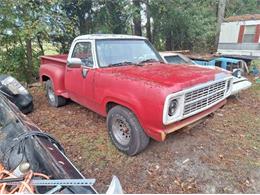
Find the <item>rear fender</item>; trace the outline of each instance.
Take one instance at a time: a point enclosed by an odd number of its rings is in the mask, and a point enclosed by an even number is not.
[[[44,65],[44,67],[41,67],[40,74],[40,79],[42,83],[43,81],[43,77],[47,77],[52,81],[54,89],[55,95],[60,95],[65,92],[65,85],[64,80],[65,70],[63,69],[55,68],[55,65]]]

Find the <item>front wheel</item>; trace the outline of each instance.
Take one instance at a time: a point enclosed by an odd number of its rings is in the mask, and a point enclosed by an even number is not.
[[[128,109],[124,107],[120,106],[114,106],[109,112],[107,118],[107,123],[109,134],[110,137],[114,145],[121,151],[127,154],[128,155],[133,156],[139,153],[146,148],[149,143],[150,139],[145,133],[139,122],[133,113]]]
[[[54,91],[53,84],[51,80],[47,80],[49,81],[46,81],[46,94],[49,104],[54,107],[58,107],[62,106],[66,104],[66,100],[65,98],[60,96],[56,96]]]

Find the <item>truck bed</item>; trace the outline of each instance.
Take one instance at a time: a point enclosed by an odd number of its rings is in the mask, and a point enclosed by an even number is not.
[[[58,65],[64,65],[68,62],[67,61],[68,54],[61,54],[57,55],[50,55],[42,56],[40,57],[41,61],[41,65],[45,64],[49,64],[54,63]]]
[[[56,91],[56,95],[62,96],[68,98],[68,96],[67,92],[65,88],[65,72],[68,54],[62,54],[58,55],[51,55],[41,56],[40,71],[40,75],[41,81],[46,81],[49,79],[53,79],[53,81],[55,84]],[[55,76],[52,75],[55,73]],[[44,73],[44,77],[43,75]]]

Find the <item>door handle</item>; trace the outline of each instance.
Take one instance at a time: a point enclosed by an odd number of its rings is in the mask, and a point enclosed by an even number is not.
[[[82,77],[85,78],[86,78],[89,71],[90,70],[86,68],[82,68]]]

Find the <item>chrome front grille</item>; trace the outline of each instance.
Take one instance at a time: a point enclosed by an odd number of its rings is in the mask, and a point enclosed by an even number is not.
[[[206,107],[208,107],[218,101],[225,98],[226,84],[227,81],[225,80],[197,89],[189,92],[188,91],[185,95],[184,108],[183,116],[185,117],[185,116],[194,114],[200,110]]]

